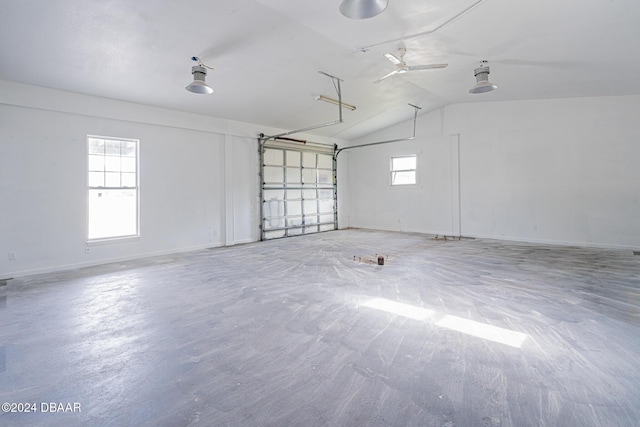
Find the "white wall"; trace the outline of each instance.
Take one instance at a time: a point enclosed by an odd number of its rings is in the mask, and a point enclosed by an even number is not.
[[[8,277],[165,253],[255,241],[259,240],[259,168],[257,135],[261,133],[272,135],[287,131],[245,123],[9,82],[0,81],[0,279]],[[87,160],[86,135],[96,135],[140,139],[140,238],[126,241],[87,245]],[[333,145],[332,140],[301,133],[299,137]],[[16,254],[16,260],[9,260],[8,253]]]
[[[640,123],[640,96],[590,98],[458,104],[418,117],[417,140],[352,150],[349,160],[350,194],[349,225],[361,227],[457,235],[461,224],[461,235],[514,240],[613,247],[640,247]],[[419,186],[407,188],[389,187],[388,182],[388,163],[391,155],[419,154]],[[408,122],[357,142],[365,142],[395,138],[408,134],[412,123]],[[460,198],[458,198],[458,166],[460,174]],[[458,140],[460,149],[458,165]]]
[[[101,98],[0,81],[0,279],[8,277],[165,253],[255,241],[259,239],[259,188],[257,138],[258,133],[275,134],[282,130]],[[140,139],[140,238],[132,241],[87,245],[87,159],[86,138],[87,134]],[[8,260],[9,252],[17,254],[15,260]]]
[[[351,227],[434,233],[446,232],[451,235],[452,219],[451,143],[449,137],[442,134],[442,121],[439,113],[419,116],[415,140],[346,150],[349,155],[348,169],[349,183],[349,223]],[[418,184],[414,186],[391,186],[389,170],[391,156],[418,154]],[[355,143],[370,143],[413,136],[413,119]]]

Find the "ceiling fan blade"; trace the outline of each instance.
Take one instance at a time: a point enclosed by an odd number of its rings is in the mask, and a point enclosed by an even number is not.
[[[387,78],[392,76],[393,75],[398,73],[398,70],[395,70],[391,72],[375,81],[372,83],[378,83]]]
[[[385,53],[384,56],[391,62],[396,65],[402,64],[403,62],[403,61],[394,55],[390,53]]]
[[[448,64],[430,64],[428,65],[421,65],[409,66],[408,69],[410,71],[416,70],[420,70],[435,69],[444,68],[448,66]]]

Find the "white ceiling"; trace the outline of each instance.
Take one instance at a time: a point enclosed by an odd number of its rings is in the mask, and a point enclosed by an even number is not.
[[[331,79],[317,72],[323,71],[342,79],[343,100],[358,107],[355,111],[344,110],[344,123],[309,132],[349,140],[411,118],[414,110],[407,103],[420,105],[422,114],[452,103],[481,101],[640,94],[640,0],[485,0],[467,13],[434,32],[418,37],[406,37],[435,29],[479,0],[389,0],[389,7],[379,16],[365,20],[351,20],[340,15],[337,0],[0,0],[0,79],[8,80],[292,130],[338,119],[336,106],[314,100],[317,94],[337,98]],[[382,55],[386,52],[395,52],[400,44],[407,47],[407,64],[448,63],[448,68],[400,74],[376,84],[371,83],[394,68]],[[206,78],[216,92],[209,96],[192,94],[183,89],[191,78],[192,56],[197,56],[214,69]],[[473,71],[481,60],[488,60],[491,68],[490,80],[500,87],[497,91],[473,96],[467,91],[475,82]],[[402,38],[361,52],[357,48]]]

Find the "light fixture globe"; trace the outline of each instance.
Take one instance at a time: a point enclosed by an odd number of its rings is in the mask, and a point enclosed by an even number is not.
[[[495,85],[487,81],[482,81],[484,82],[480,82],[476,83],[473,88],[469,90],[469,93],[476,94],[489,92],[494,90],[497,89],[497,85]]]
[[[192,73],[194,78],[193,82],[185,86],[185,89],[191,92],[199,94],[211,94],[215,91],[211,87],[206,84],[205,79],[207,72],[206,68],[200,65],[192,66]]]
[[[484,93],[492,91],[497,89],[497,85],[490,83],[488,79],[488,75],[490,74],[490,68],[486,60],[482,60],[479,67],[474,70],[474,75],[476,78],[476,83],[469,91],[469,93],[474,94]]]
[[[342,0],[339,7],[340,12],[346,17],[353,19],[366,19],[377,16],[387,8],[388,0]]]

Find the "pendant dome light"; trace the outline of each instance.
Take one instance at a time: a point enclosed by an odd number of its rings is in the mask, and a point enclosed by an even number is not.
[[[496,85],[489,82],[488,77],[490,72],[490,68],[488,65],[488,61],[484,60],[480,62],[479,67],[474,70],[474,75],[476,78],[476,83],[469,91],[469,93],[474,94],[484,93],[492,91],[498,88]]]
[[[388,4],[388,0],[342,0],[339,7],[340,12],[346,17],[353,19],[367,19],[378,15],[386,9]]]
[[[215,91],[211,87],[206,84],[205,79],[207,73],[207,69],[214,69],[211,67],[209,67],[202,63],[198,57],[192,57],[191,59],[199,64],[192,67],[192,73],[194,78],[193,82],[185,86],[185,89],[191,92],[198,94],[211,94]]]

